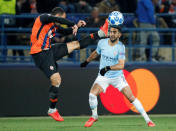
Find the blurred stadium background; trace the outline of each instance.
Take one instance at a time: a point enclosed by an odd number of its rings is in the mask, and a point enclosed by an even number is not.
[[[129,72],[133,72],[137,69],[145,69],[151,72],[159,84],[156,91],[152,84],[154,83],[153,79],[143,79],[145,86],[139,88],[150,87],[150,91],[141,91],[143,96],[147,96],[142,103],[146,101],[146,108],[149,108],[148,113],[151,114],[163,114],[161,120],[157,117],[152,116],[158,125],[165,124],[165,121],[172,123],[176,122],[176,116],[171,114],[176,114],[176,80],[175,82],[176,74],[176,16],[176,0],[152,0],[155,11],[154,17],[156,22],[155,24],[156,28],[141,28],[138,20],[137,11],[139,0],[53,0],[0,0],[0,85],[0,118],[0,126],[0,130],[12,130],[14,126],[22,122],[23,118],[17,118],[13,116],[45,116],[48,108],[48,90],[49,82],[41,72],[35,67],[32,59],[29,54],[30,44],[30,35],[32,26],[35,18],[42,13],[49,13],[51,9],[57,6],[62,7],[67,13],[67,18],[75,22],[81,19],[85,20],[87,23],[87,27],[79,29],[78,37],[74,37],[71,35],[65,37],[58,33],[51,43],[61,43],[79,39],[84,36],[92,32],[96,32],[103,23],[108,14],[109,13],[115,10],[121,11],[124,15],[125,22],[122,29],[123,33],[123,37],[121,39],[124,43],[126,47],[126,65],[125,69]],[[91,63],[87,69],[79,69],[79,63],[85,60],[96,47],[96,42],[87,48],[79,51],[75,51],[70,55],[64,58],[58,62],[62,78],[62,86],[65,88],[60,88],[59,98],[61,102],[59,102],[58,107],[63,116],[71,116],[90,115],[88,100],[88,93],[93,82],[96,77],[98,70],[98,59]],[[119,123],[114,127],[115,123],[109,123],[115,130],[119,125],[121,130],[125,130],[130,127],[133,127],[135,131],[136,129],[142,130],[143,123],[140,122],[140,118],[133,123],[129,117],[124,117],[126,124],[123,123]],[[140,31],[151,31],[159,33],[159,45],[154,45],[151,36],[147,39],[147,44],[145,45],[140,43]],[[155,128],[159,130],[176,130],[175,124],[166,124],[166,127]],[[102,115],[107,115],[112,114],[104,108],[100,101],[99,114]],[[136,113],[129,109],[121,114],[127,115],[131,114],[135,115]],[[70,128],[72,123],[69,123],[69,126],[65,125],[61,126],[63,130],[71,130]],[[141,54],[139,53],[141,49],[145,49],[144,54],[146,54],[146,58],[141,58]],[[81,127],[78,123],[73,123],[76,131]],[[153,99],[153,96],[158,95],[153,105],[149,106]],[[100,124],[95,130],[103,130],[103,125]],[[157,49],[157,53],[154,57],[152,53],[152,49]],[[31,131],[39,129],[44,130],[44,129],[36,126]],[[145,72],[139,72],[141,77],[144,77]],[[50,125],[52,123],[50,119],[45,118]],[[108,128],[108,124],[105,119],[104,123],[107,129]],[[69,118],[65,118],[70,122],[75,117]],[[139,79],[134,76],[137,85],[139,80]],[[20,130],[19,125],[13,130]],[[122,118],[118,117],[113,120],[117,121]],[[78,122],[86,119],[81,117]],[[60,129],[57,125],[53,130]],[[47,130],[52,129],[49,126],[45,128]],[[9,129],[6,123],[10,123]],[[25,127],[26,131],[29,125],[26,125]],[[23,119],[24,121],[28,119],[28,117]],[[38,118],[33,118],[38,122]],[[169,114],[171,115],[164,116],[164,114]],[[131,124],[127,124],[130,120]],[[31,122],[31,126],[35,123]],[[8,118],[12,116],[15,118]],[[44,125],[47,123],[40,123]],[[137,121],[136,127],[134,126]]]

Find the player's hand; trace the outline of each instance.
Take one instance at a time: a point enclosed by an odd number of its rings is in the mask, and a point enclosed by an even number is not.
[[[87,62],[86,60],[80,64],[81,69],[82,68],[86,67],[89,63],[90,62]]]
[[[77,24],[78,27],[84,27],[86,24],[86,22],[82,20],[79,20],[79,22]]]
[[[103,77],[107,71],[111,70],[110,66],[107,66],[105,67],[100,70],[100,73]]]
[[[77,36],[76,35],[78,30],[78,26],[76,24],[72,27],[73,31],[73,35]]]

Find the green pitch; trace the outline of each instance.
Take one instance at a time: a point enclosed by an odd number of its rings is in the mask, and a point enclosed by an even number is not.
[[[98,121],[91,127],[90,128],[86,128],[85,129],[84,124],[88,119],[88,117],[80,116],[82,117],[64,117],[65,121],[63,122],[57,122],[53,120],[49,117],[24,117],[0,118],[0,131],[176,131],[176,115],[150,115],[151,119],[155,122],[156,126],[157,127],[147,127],[143,119],[140,115],[117,115],[115,116],[100,116]]]

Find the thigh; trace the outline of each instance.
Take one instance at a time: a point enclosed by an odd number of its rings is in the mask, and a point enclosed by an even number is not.
[[[126,87],[127,85],[128,87],[128,84],[125,79],[124,75],[122,75],[116,78],[112,79],[111,80],[110,84],[112,85],[120,91],[122,91],[122,89]]]
[[[44,72],[44,73],[48,78],[55,73],[57,73],[57,64],[54,59],[52,50],[48,50],[46,51],[42,51],[41,53],[34,55],[32,55],[35,63],[38,68],[43,72]]]
[[[147,44],[148,33],[145,31],[146,32],[142,31],[138,34],[140,34],[140,44],[144,44],[142,45]]]
[[[104,93],[109,85],[109,82],[107,78],[102,76],[98,76],[95,81],[92,87],[93,88],[97,83],[103,90]]]
[[[70,41],[72,42],[68,42],[67,45],[68,53],[72,53],[74,50],[79,49],[80,49],[80,45],[78,41]]]
[[[90,91],[90,93],[91,93],[97,96],[102,92],[104,92],[103,88],[101,88],[103,87],[98,84],[96,82],[92,87]]]
[[[142,31],[142,29],[139,33],[139,36],[140,44],[146,44],[147,40],[146,31]],[[141,23],[139,26],[140,28],[144,28],[144,27]]]
[[[68,55],[68,51],[66,43],[61,43],[63,44],[59,43],[57,43],[51,46],[53,47],[50,49],[52,49],[55,61],[56,61],[62,58],[67,55]]]
[[[114,78],[111,82],[113,83],[110,83],[116,87],[114,88],[116,88],[125,95],[125,96],[130,102],[134,101],[135,98],[131,90],[131,89],[125,79],[124,75],[123,75],[119,77],[115,79]]]

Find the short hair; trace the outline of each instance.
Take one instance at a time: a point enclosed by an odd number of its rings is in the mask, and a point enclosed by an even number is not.
[[[99,8],[97,7],[93,7],[92,11],[99,11]]]
[[[122,30],[120,26],[116,25],[110,25],[110,28],[114,28],[118,29],[119,32],[122,33]]]
[[[52,9],[51,14],[54,15],[58,14],[63,15],[65,12],[62,8],[58,7],[56,7]]]

